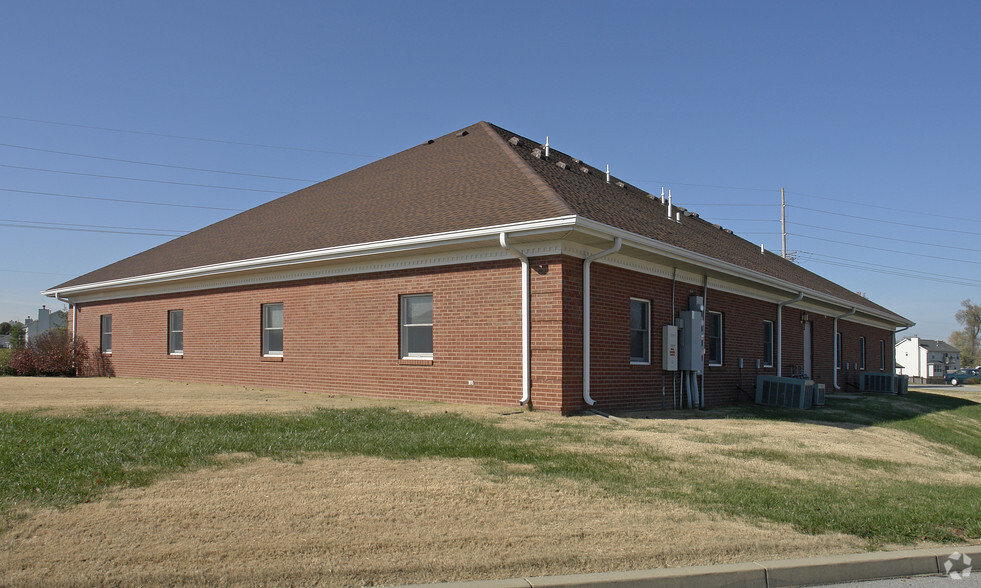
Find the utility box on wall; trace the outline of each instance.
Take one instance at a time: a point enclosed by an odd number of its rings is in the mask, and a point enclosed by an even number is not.
[[[680,328],[679,341],[680,339],[679,369],[683,371],[692,371],[702,373],[704,365],[704,329],[702,313],[697,311],[682,311],[679,316]]]
[[[662,369],[666,371],[678,371],[679,347],[678,334],[679,330],[677,326],[673,325],[664,325],[662,328]]]

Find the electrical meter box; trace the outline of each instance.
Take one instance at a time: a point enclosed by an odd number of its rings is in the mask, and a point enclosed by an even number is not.
[[[679,347],[678,334],[679,330],[677,326],[673,325],[664,325],[662,328],[662,369],[666,371],[678,371]]]
[[[702,313],[697,311],[682,311],[679,316],[679,320],[681,327],[679,335],[679,369],[683,371],[694,371],[700,373],[704,370],[704,325]]]

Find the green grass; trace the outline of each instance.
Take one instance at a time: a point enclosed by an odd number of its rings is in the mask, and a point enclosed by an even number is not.
[[[593,419],[571,419],[555,425],[515,429],[454,414],[423,415],[394,409],[323,410],[283,415],[168,416],[155,413],[104,409],[65,416],[40,412],[0,413],[0,528],[6,525],[19,506],[64,507],[99,498],[107,489],[148,485],[163,476],[204,467],[223,467],[229,454],[246,454],[283,460],[302,460],[305,456],[326,454],[382,457],[395,460],[430,458],[466,458],[478,460],[492,477],[529,476],[543,484],[566,479],[629,501],[669,500],[707,512],[789,524],[807,533],[840,532],[864,537],[872,546],[885,542],[908,543],[920,540],[947,541],[981,537],[981,484],[961,485],[927,479],[915,482],[902,481],[903,464],[883,459],[853,457],[802,451],[800,447],[752,447],[752,437],[728,433],[717,439],[708,433],[693,441],[714,444],[717,453],[747,465],[728,471],[694,457],[676,457],[616,434],[623,426],[597,426]],[[832,427],[885,427],[906,431],[973,459],[981,456],[981,404],[935,394],[912,393],[906,397],[870,397],[811,411],[785,411],[756,406],[699,413],[694,419],[725,418],[804,421]],[[861,473],[854,484],[755,476],[750,464],[761,460],[807,471],[831,469]],[[673,433],[687,439],[688,429]]]

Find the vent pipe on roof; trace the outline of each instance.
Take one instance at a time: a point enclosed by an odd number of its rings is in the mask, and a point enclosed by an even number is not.
[[[672,191],[668,190],[668,207],[667,214],[669,219],[673,218],[673,208],[671,192]]]
[[[681,214],[680,212],[676,212],[675,215],[675,222],[680,223],[681,221]]]
[[[662,205],[664,205],[666,201],[665,198],[665,190],[663,186],[662,187],[660,199]]]
[[[610,182],[610,167],[608,163],[606,166],[606,183],[609,184]]]
[[[765,244],[761,243],[761,244],[760,248],[761,254],[765,254]]]
[[[546,141],[544,147],[544,155],[546,159],[549,157],[550,149],[549,142],[549,138],[550,137],[546,136]]]

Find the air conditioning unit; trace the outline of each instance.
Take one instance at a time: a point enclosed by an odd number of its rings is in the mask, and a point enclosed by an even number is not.
[[[904,393],[899,391],[896,374],[886,373],[876,373],[862,372],[860,375],[861,392],[867,392],[893,394]]]
[[[814,382],[810,380],[759,375],[757,379],[756,392],[756,404],[788,408],[807,409],[812,408],[814,392]]]
[[[897,375],[894,380],[895,384],[895,393],[898,395],[905,395],[908,393],[909,377],[906,375]]]
[[[815,407],[820,407],[825,405],[826,389],[825,384],[814,384],[813,405]]]

